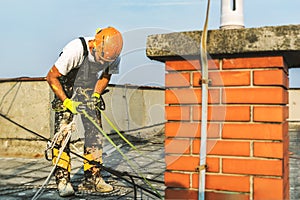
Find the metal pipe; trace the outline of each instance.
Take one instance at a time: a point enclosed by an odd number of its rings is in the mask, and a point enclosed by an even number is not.
[[[244,28],[244,24],[243,5],[243,0],[221,0],[221,21],[220,28],[223,29],[243,28]]]
[[[201,125],[201,135],[200,156],[200,164],[198,168],[199,172],[199,178],[198,199],[200,200],[204,200],[205,198],[205,183],[206,163],[206,159],[207,127],[207,117],[208,95],[208,71],[207,52],[206,48],[207,40],[207,33],[208,23],[210,4],[210,0],[208,0],[206,12],[206,17],[202,34],[201,38],[200,51],[200,60],[202,71],[202,109],[201,114],[202,112]]]

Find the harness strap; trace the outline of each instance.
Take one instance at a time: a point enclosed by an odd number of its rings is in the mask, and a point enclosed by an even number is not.
[[[84,38],[83,37],[79,37],[79,38],[81,41],[83,46],[83,50],[84,50],[83,56],[86,57],[88,56],[88,52],[87,45]]]
[[[83,81],[86,82],[88,81],[90,77],[89,76],[90,68],[89,63],[86,58],[87,58],[88,54],[87,44],[86,43],[84,38],[83,37],[79,37],[79,39],[80,39],[83,46],[83,50],[84,50],[83,54],[84,58],[83,64],[88,66],[84,66],[83,71],[82,70],[83,74],[82,74],[83,76]]]

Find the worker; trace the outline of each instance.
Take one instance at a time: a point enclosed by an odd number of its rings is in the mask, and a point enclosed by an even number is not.
[[[78,190],[87,190],[97,192],[109,192],[113,190],[113,186],[105,182],[100,173],[100,166],[91,164],[87,160],[95,161],[102,164],[102,135],[93,123],[87,118],[81,115],[80,110],[84,109],[98,122],[101,128],[101,118],[98,110],[103,104],[101,95],[108,85],[112,74],[119,73],[120,54],[123,46],[123,41],[121,33],[115,27],[106,27],[108,28],[97,29],[94,37],[83,37],[77,38],[69,42],[63,49],[55,63],[49,71],[46,77],[47,82],[55,94],[55,98],[52,102],[52,107],[56,110],[55,115],[55,132],[60,134],[57,138],[55,147],[52,152],[52,160],[53,164],[57,164],[54,173],[55,178],[59,195],[63,197],[73,195],[75,192],[70,180],[71,165],[69,141],[58,160],[59,153],[59,149],[66,140],[66,131],[60,131],[67,125],[71,123],[76,116],[81,116],[84,128],[84,156],[86,159],[83,164],[84,172],[84,178],[82,183],[78,185]]]

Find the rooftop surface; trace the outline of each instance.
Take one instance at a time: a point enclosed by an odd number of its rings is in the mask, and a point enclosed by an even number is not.
[[[0,160],[0,199],[6,200],[31,199],[41,187],[52,169],[51,163],[45,159],[6,158],[2,157]],[[138,170],[147,178],[160,181],[158,182],[151,182],[152,186],[163,196],[165,187],[163,183],[165,166],[164,159],[164,137],[163,133],[153,135],[138,135],[132,136],[124,135],[144,154],[141,155],[132,149],[115,135],[110,135],[113,140],[119,145],[126,156],[138,166]],[[72,156],[72,166],[71,180],[76,192],[75,196],[64,198],[59,197],[56,188],[54,177],[52,177],[42,194],[38,199],[50,200],[59,199],[90,200],[102,198],[107,200],[124,199],[134,199],[134,190],[132,184],[126,182],[106,172],[103,173],[104,178],[116,188],[112,193],[106,194],[82,194],[77,191],[78,184],[80,184],[83,177],[82,160],[76,156]],[[299,181],[300,173],[299,169],[300,159],[300,149],[299,145],[300,139],[300,134],[299,127],[291,128],[289,133],[290,139],[290,144],[289,148],[290,152],[290,195],[291,200],[298,200],[300,197],[300,185]],[[117,151],[110,145],[106,143],[105,148],[104,162],[105,166],[114,169],[134,175],[140,176],[135,171],[137,170],[131,168]],[[137,188],[137,199],[160,199],[155,196]],[[135,178],[135,183],[146,188],[151,190],[151,188],[140,180]],[[80,147],[83,145],[79,143],[71,149],[76,152],[80,152]],[[152,159],[147,158],[149,155]]]
[[[128,164],[118,151],[105,141],[104,151],[107,152],[104,156],[104,166],[123,172],[127,172],[132,175],[141,177],[148,179],[151,185],[147,184],[143,179],[134,178],[134,182],[138,185],[143,187],[153,192],[157,192],[163,196],[165,187],[162,182],[165,168],[164,158],[163,135],[161,132],[153,135],[135,135],[126,136],[137,148],[141,154],[134,150],[127,144],[118,138],[117,135],[111,135],[111,138],[120,146],[121,150],[130,160],[134,165],[134,169]],[[0,160],[0,199],[10,200],[23,199],[32,199],[45,181],[52,169],[51,162],[44,159],[6,158],[1,157]],[[107,194],[84,193],[77,192],[77,186],[81,183],[83,176],[82,160],[72,154],[72,162],[71,181],[75,190],[75,195],[71,197],[61,198],[58,194],[56,188],[55,180],[53,176],[38,199],[76,199],[80,200],[87,199],[134,199],[134,191],[131,179],[127,176],[123,177],[130,181],[125,181],[107,172],[102,173],[105,180],[114,186],[114,191]],[[158,197],[137,187],[136,194],[137,199],[159,199]],[[81,154],[82,143],[78,143],[70,148],[75,152]],[[155,190],[151,188],[152,186]]]

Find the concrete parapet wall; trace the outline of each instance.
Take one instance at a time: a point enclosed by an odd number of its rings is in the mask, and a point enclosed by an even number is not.
[[[37,132],[46,137],[50,136],[49,134],[51,129],[50,122],[50,103],[51,93],[46,82],[44,81],[19,81],[15,82],[11,82],[1,83],[1,87],[0,94],[1,98],[0,107],[0,112],[8,117],[13,120],[25,126],[31,130]],[[12,125],[11,123],[1,118],[1,138],[36,138],[35,136],[22,129]]]
[[[106,103],[106,109],[105,113],[109,118],[118,128],[120,130],[127,132],[140,132],[147,131],[145,132],[153,131],[155,132],[163,128],[164,118],[164,90],[159,88],[149,87],[141,87],[126,85],[118,85],[116,86],[112,85],[107,88],[111,91],[107,94],[103,95],[103,97]],[[108,132],[115,132],[103,118],[102,118],[104,130]]]
[[[110,92],[103,96],[106,103],[106,114],[113,124],[121,131],[135,133],[154,134],[164,130],[164,90],[160,88],[148,87],[142,87],[126,85],[109,85]],[[39,134],[47,138],[51,138],[54,133],[54,112],[51,108],[51,103],[54,95],[44,78],[25,78],[27,79],[5,80],[1,80],[0,99],[0,113],[30,130]],[[46,146],[45,141],[31,133],[1,117],[0,118],[0,156],[42,157]],[[115,132],[111,126],[103,119],[103,130],[108,133]]]
[[[292,123],[290,124],[297,125],[297,123],[300,128],[300,89],[290,89],[289,92],[289,121]]]
[[[36,132],[49,139],[52,128],[52,114],[50,111],[50,100],[52,96],[50,89],[46,82],[42,79],[33,79],[30,81],[15,81],[1,82],[0,97],[1,95],[0,106],[0,112],[7,117],[32,131]],[[34,135],[1,117],[0,118],[0,155],[15,156],[21,155],[28,156],[40,156],[43,152],[46,142],[40,140],[40,138]]]

